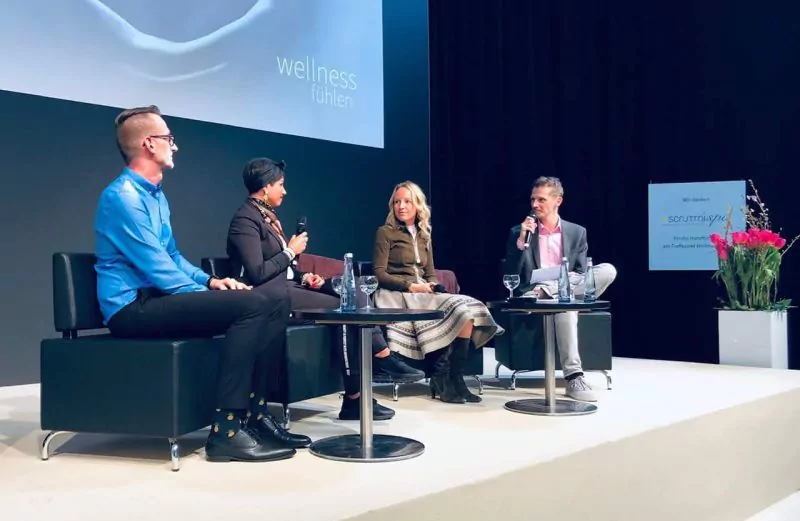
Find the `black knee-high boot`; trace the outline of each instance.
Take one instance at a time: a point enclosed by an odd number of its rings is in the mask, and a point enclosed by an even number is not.
[[[465,403],[465,399],[458,393],[454,386],[451,376],[451,362],[450,358],[453,352],[453,344],[439,350],[436,354],[433,369],[433,373],[430,380],[431,397],[435,399],[438,393],[440,401],[448,403]]]
[[[464,380],[464,370],[469,353],[470,343],[470,338],[456,338],[452,345],[453,349],[450,360],[451,364],[450,375],[453,382],[453,386],[457,394],[463,398],[469,403],[477,403],[482,401],[482,398],[470,392]]]

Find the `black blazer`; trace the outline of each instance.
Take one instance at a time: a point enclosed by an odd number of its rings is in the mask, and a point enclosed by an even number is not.
[[[511,229],[508,237],[504,267],[504,274],[512,274],[516,273],[520,275],[520,284],[514,293],[520,295],[534,288],[528,281],[533,270],[540,268],[540,255],[538,243],[538,228],[531,240],[531,247],[523,251],[517,248],[516,244],[520,231],[520,224]],[[569,271],[583,274],[586,270],[588,245],[586,229],[581,226],[561,219],[563,254],[568,259]]]
[[[276,231],[266,223],[262,215],[248,200],[236,211],[230,222],[227,239],[227,250],[234,272],[243,273],[241,278],[245,283],[255,286],[264,286],[261,291],[280,297],[288,295],[287,270],[290,266],[290,260],[283,251],[284,247]],[[303,274],[293,266],[294,281],[301,282]]]

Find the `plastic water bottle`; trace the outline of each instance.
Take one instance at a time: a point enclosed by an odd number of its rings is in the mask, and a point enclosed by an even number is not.
[[[353,253],[346,253],[344,257],[344,269],[342,277],[342,290],[340,300],[341,310],[351,312],[356,310],[356,286],[353,268]]]
[[[567,303],[571,302],[571,289],[569,277],[568,261],[567,257],[563,257],[559,274],[558,283],[558,302]]]
[[[594,274],[593,269],[592,257],[587,257],[587,271],[585,275],[584,282],[585,289],[584,294],[584,302],[596,302],[596,287]]]

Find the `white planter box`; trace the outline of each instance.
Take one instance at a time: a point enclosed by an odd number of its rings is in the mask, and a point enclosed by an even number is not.
[[[749,311],[740,311],[720,310],[718,322],[719,326],[719,352],[720,364],[771,368],[788,369],[788,325],[786,312]]]

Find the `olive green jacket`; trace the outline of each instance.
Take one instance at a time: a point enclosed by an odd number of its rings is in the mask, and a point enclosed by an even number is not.
[[[408,291],[411,284],[419,282],[419,279],[436,284],[438,281],[435,274],[431,244],[420,237],[419,233],[414,238],[403,223],[398,221],[394,224],[385,224],[379,228],[376,233],[373,251],[373,273],[377,277],[380,288],[399,291]],[[416,252],[414,247],[415,241],[417,248]],[[415,255],[418,250],[419,256]]]

